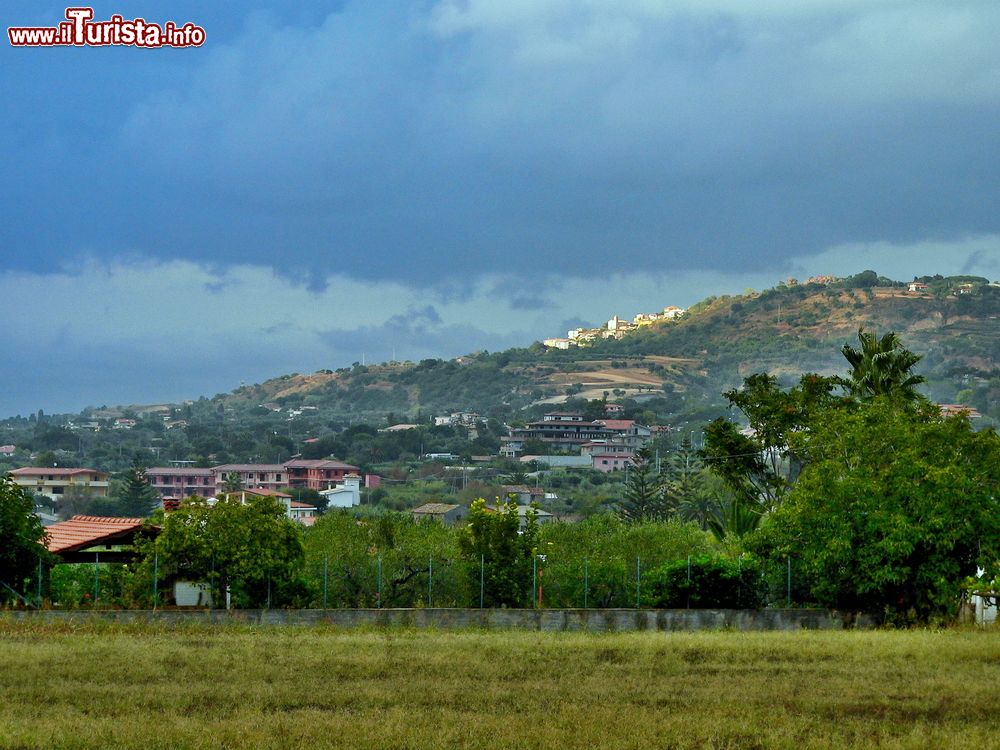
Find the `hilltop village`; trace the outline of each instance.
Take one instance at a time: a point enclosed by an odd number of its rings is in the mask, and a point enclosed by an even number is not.
[[[566,338],[549,338],[542,341],[544,347],[559,349],[567,349],[573,346],[586,346],[596,341],[611,339],[620,340],[624,335],[657,322],[678,320],[686,311],[682,308],[675,306],[667,306],[661,312],[653,313],[638,313],[631,322],[620,318],[616,315],[609,319],[604,326],[596,328],[578,328],[568,330]]]

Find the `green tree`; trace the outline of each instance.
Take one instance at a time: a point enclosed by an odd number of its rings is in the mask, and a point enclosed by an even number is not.
[[[148,517],[159,502],[160,496],[147,477],[145,468],[140,461],[134,460],[130,468],[124,472],[121,478],[117,493],[118,509],[123,516],[143,518]]]
[[[34,513],[33,497],[27,490],[18,486],[8,474],[0,478],[0,584],[0,602],[5,602],[14,596],[11,589],[23,593],[25,580],[37,574],[39,561],[48,561],[49,555],[44,546],[45,532],[40,520]]]
[[[677,452],[666,462],[664,483],[668,504],[682,521],[695,523],[704,531],[708,529],[708,522],[726,492],[725,488],[720,485],[720,480],[707,470],[701,453],[693,447],[689,437],[685,436]]]
[[[470,563],[470,583],[478,590],[480,585],[481,563],[484,600],[486,606],[520,607],[529,599],[533,572],[533,558],[538,548],[538,527],[534,509],[528,509],[523,530],[517,504],[513,501],[504,502],[494,509],[487,508],[484,500],[480,498],[472,503],[467,525],[459,539],[460,551]]]
[[[359,517],[357,511],[334,510],[325,514],[304,536],[307,565],[317,585],[317,603],[345,607],[410,607],[426,604],[433,560],[433,602],[435,606],[468,606],[466,575],[451,573],[458,556],[458,530],[434,521],[415,522],[409,513],[387,513],[377,516]],[[324,579],[327,593],[323,597]]]
[[[668,497],[663,479],[656,471],[650,450],[644,447],[635,453],[624,487],[622,500],[618,507],[618,515],[625,520],[633,522],[664,520],[671,515],[672,509],[669,504]]]
[[[911,372],[922,357],[904,348],[896,332],[890,332],[880,337],[859,327],[858,336],[860,347],[856,348],[847,344],[841,349],[851,368],[848,378],[838,378],[839,382],[849,394],[861,399],[870,399],[881,396],[905,403],[911,403],[922,397],[915,388],[926,379]]]
[[[216,602],[221,601],[228,588],[239,606],[263,606],[269,601],[274,606],[300,603],[306,594],[301,575],[304,557],[301,526],[286,517],[284,506],[271,497],[252,497],[243,502],[235,496],[223,496],[213,506],[200,497],[186,498],[178,509],[164,516],[161,533],[154,542],[144,547],[144,565],[150,566],[155,552],[161,576],[175,576],[210,582],[216,594]]]
[[[794,557],[796,568],[808,578],[815,600],[822,605],[870,613],[886,621],[926,621],[955,615],[963,582],[983,567],[988,577],[997,575],[1000,561],[1000,439],[993,431],[974,432],[965,417],[940,418],[933,408],[901,411],[891,399],[879,396],[868,402],[829,411],[794,438],[796,449],[808,457],[801,477],[782,505],[766,518],[754,545],[766,555],[780,559]]]
[[[760,512],[776,507],[801,470],[801,459],[790,446],[790,437],[808,426],[815,415],[839,401],[832,393],[836,383],[835,379],[809,374],[803,375],[797,386],[786,391],[779,387],[775,377],[764,374],[755,374],[746,378],[742,388],[724,393],[725,397],[746,416],[749,430],[740,430],[735,423],[720,418],[710,423],[705,430],[705,446],[703,453],[712,470],[726,482],[739,501],[736,506],[752,512],[757,505]]]

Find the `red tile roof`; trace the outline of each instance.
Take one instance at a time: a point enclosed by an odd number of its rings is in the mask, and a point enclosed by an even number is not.
[[[597,423],[603,425],[609,429],[614,430],[630,430],[635,424],[634,420],[602,419],[599,420],[596,420]]]
[[[140,529],[148,519],[138,518],[124,518],[76,515],[67,521],[54,524],[46,528],[47,536],[47,547],[50,552],[60,553],[93,546],[120,535]]]
[[[253,472],[285,472],[285,467],[280,464],[225,464],[212,467],[212,470],[216,472],[238,472],[242,471]]]
[[[298,459],[287,461],[283,466],[290,468],[340,469],[350,469],[357,470],[359,467],[335,460],[315,460]]]
[[[220,495],[231,495],[248,494],[258,496],[264,496],[280,498],[291,498],[291,495],[269,488],[245,488],[232,492],[224,492]]]
[[[42,475],[61,476],[70,476],[82,473],[88,473],[105,477],[109,476],[105,472],[101,472],[94,469],[88,468],[50,467],[24,467],[8,472],[14,476],[38,476]]]
[[[147,475],[178,476],[186,476],[209,477],[213,474],[212,469],[206,468],[197,468],[191,467],[187,468],[173,467],[151,467],[146,469]]]

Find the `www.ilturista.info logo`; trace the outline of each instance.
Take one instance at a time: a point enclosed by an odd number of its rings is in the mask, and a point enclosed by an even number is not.
[[[200,46],[205,42],[206,34],[204,29],[190,22],[180,25],[170,22],[160,24],[139,18],[128,20],[120,15],[112,15],[108,21],[94,22],[94,9],[87,7],[70,7],[65,10],[66,21],[50,27],[8,27],[8,35],[11,46],[110,46],[117,45],[153,48],[166,47],[185,47]]]

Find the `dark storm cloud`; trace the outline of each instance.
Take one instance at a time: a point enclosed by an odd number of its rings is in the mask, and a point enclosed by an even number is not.
[[[469,0],[463,3],[349,3],[331,13],[310,2],[295,13],[255,13],[237,22],[205,10],[221,29],[202,50],[137,56],[118,50],[4,50],[5,71],[18,95],[18,117],[1,126],[17,145],[4,186],[0,224],[10,266],[35,267],[73,252],[112,254],[131,248],[162,257],[269,264],[319,292],[329,271],[427,284],[499,270],[526,278],[537,272],[586,275],[611,265],[635,270],[779,268],[784,260],[847,242],[943,239],[998,231],[1000,144],[994,133],[1000,110],[1000,51],[991,36],[1000,25],[1000,7],[987,2],[762,2],[537,2]],[[43,107],[39,92],[68,72],[66,108]],[[512,305],[544,305],[538,295],[514,295]],[[184,16],[198,17],[202,7],[188,3]],[[149,16],[178,16],[152,7]]]

